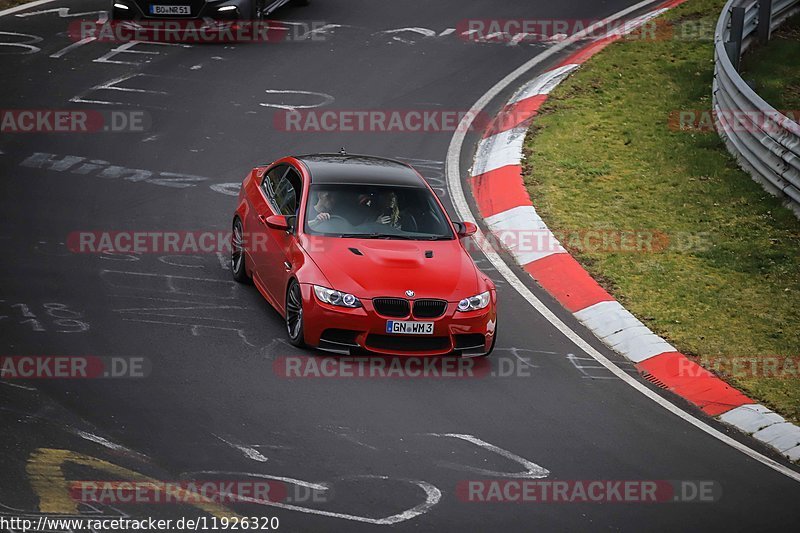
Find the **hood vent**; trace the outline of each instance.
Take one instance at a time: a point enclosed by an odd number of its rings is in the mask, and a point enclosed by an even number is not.
[[[433,258],[433,251],[431,250],[427,250],[429,251],[425,251],[425,258]]]
[[[363,256],[363,254],[360,250],[356,248],[350,247],[349,250],[355,255],[359,256]]]

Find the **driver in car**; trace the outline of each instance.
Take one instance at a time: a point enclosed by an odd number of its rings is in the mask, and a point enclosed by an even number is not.
[[[332,211],[333,211],[336,205],[337,201],[336,195],[331,191],[321,191],[318,195],[317,203],[311,207],[311,213],[309,213],[309,224],[312,228],[325,221],[330,220]]]

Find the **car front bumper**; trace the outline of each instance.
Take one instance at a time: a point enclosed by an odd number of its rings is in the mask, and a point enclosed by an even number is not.
[[[304,335],[306,344],[322,350],[345,354],[352,354],[365,351],[378,354],[402,356],[434,356],[456,352],[464,356],[479,356],[488,353],[493,345],[496,328],[496,291],[491,291],[490,305],[480,311],[458,312],[456,302],[449,302],[445,313],[438,318],[390,317],[378,315],[370,300],[362,300],[363,307],[351,308],[337,307],[320,302],[314,294],[312,285],[302,283],[301,288],[304,304]],[[389,320],[434,322],[434,330],[432,335],[409,335],[387,334],[387,324]]]

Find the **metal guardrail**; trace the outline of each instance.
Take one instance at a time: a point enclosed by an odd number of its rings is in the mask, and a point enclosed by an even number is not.
[[[715,52],[715,71],[713,87],[713,106],[716,128],[727,147],[746,171],[768,191],[785,199],[788,206],[800,217],[800,125],[782,114],[762,99],[739,75],[738,70],[742,53],[755,42],[766,43],[772,32],[789,17],[800,11],[800,0],[728,0],[717,23],[714,36]]]

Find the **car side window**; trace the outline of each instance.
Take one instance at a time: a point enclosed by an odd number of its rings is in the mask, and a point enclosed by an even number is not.
[[[284,216],[296,216],[300,201],[300,195],[302,187],[302,181],[300,176],[291,166],[288,171],[281,180],[279,187],[281,189],[282,195],[279,199],[277,198],[280,211]]]
[[[279,165],[265,174],[261,184],[261,187],[270,205],[274,212],[280,213],[275,197],[276,190],[281,179],[288,169],[287,165]]]
[[[297,215],[297,209],[299,205],[299,195],[302,182],[298,173],[290,167],[285,165],[279,165],[265,174],[261,187],[272,209],[275,213],[287,216],[293,216]]]
[[[275,188],[275,193],[274,198],[278,213],[287,216],[294,216],[296,213],[296,200],[294,187],[289,180],[284,177],[278,180],[278,182]]]

